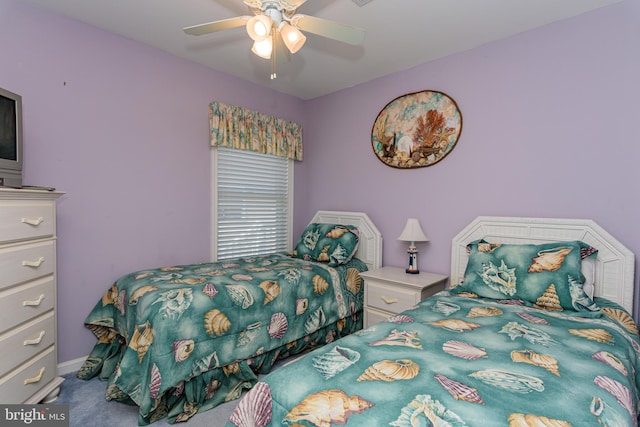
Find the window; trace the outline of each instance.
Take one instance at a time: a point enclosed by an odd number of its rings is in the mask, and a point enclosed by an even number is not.
[[[292,227],[293,193],[293,161],[285,158],[246,151],[218,147],[212,149],[213,173],[212,255],[214,260],[219,260],[258,255],[291,250],[290,236]]]

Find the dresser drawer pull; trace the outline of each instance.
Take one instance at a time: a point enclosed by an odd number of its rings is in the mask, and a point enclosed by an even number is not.
[[[23,306],[39,306],[44,299],[45,299],[45,295],[43,294],[41,294],[38,298],[37,300],[29,301],[23,301]]]
[[[42,367],[39,372],[35,377],[29,378],[24,380],[24,385],[29,385],[27,384],[35,383],[39,382],[42,378],[45,372],[45,367]]]
[[[383,296],[381,296],[381,299],[387,304],[394,304],[398,302],[398,299],[394,298],[390,298]]]
[[[23,343],[24,346],[32,345],[36,345],[40,343],[42,340],[45,334],[45,332],[46,331],[42,330],[37,338],[26,340]]]
[[[34,219],[28,218],[22,218],[21,222],[27,224],[34,226],[37,226],[44,222],[44,217],[39,217]]]
[[[25,260],[22,263],[23,266],[32,267],[36,268],[40,266],[45,260],[45,258],[43,257],[39,257],[38,259],[33,261]]]

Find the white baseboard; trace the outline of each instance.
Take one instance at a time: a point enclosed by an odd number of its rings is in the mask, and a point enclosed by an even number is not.
[[[74,372],[79,371],[79,370],[85,361],[87,357],[79,358],[64,362],[58,364],[58,375],[65,375]]]

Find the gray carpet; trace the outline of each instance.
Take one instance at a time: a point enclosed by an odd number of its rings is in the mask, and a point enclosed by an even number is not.
[[[70,427],[108,427],[112,426],[133,427],[138,425],[137,407],[105,399],[106,383],[96,378],[86,381],[77,379],[75,372],[62,376],[66,380],[62,383],[60,394],[56,401],[51,403],[52,405],[69,404]],[[172,426],[199,427],[216,427],[223,426],[238,402],[237,400],[219,406],[211,410],[196,414],[186,423],[177,423]],[[171,425],[164,419],[150,425],[154,427],[165,427]]]

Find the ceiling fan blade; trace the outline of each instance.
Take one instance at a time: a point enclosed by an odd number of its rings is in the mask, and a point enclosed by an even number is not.
[[[299,7],[308,0],[272,0],[268,1],[258,0],[244,0],[243,2],[251,9],[261,10],[264,3],[275,3],[279,7],[285,10],[289,11],[293,11]]]
[[[364,41],[365,31],[362,29],[311,16],[296,14],[291,19],[291,23],[300,30],[354,45],[360,44]]]
[[[242,2],[246,5],[251,9],[256,9],[260,10],[262,7],[262,0],[245,0]]]
[[[308,0],[280,0],[280,5],[286,10],[293,10],[298,8]]]
[[[244,26],[251,17],[247,16],[242,16],[238,17],[232,18],[206,23],[197,25],[183,28],[183,30],[186,34],[193,35],[202,35],[216,32],[233,28]]]

